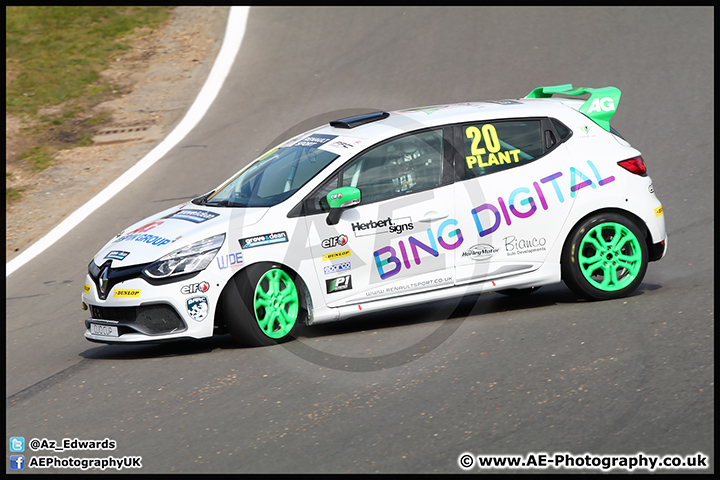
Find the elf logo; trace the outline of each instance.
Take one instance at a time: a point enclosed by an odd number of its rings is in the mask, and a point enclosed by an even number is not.
[[[197,292],[203,293],[209,290],[210,286],[208,282],[201,282],[198,283],[186,285],[181,288],[181,293],[186,294],[199,293]]]
[[[326,280],[326,286],[328,294],[352,289],[351,275],[344,276],[328,280]]]
[[[588,110],[588,113],[599,112],[601,111],[610,112],[615,110],[615,107],[613,99],[609,97],[604,97],[601,99],[597,98],[593,100]]]
[[[323,248],[331,248],[339,246],[345,246],[348,242],[348,237],[343,234],[338,236],[332,237],[322,240],[321,244]]]

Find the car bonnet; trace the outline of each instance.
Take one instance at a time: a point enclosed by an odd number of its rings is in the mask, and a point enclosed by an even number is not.
[[[230,221],[235,226],[250,226],[260,221],[267,211],[267,208],[207,208],[192,204],[173,208],[139,222],[123,231],[103,247],[96,255],[94,260],[97,265],[101,265],[111,259],[113,268],[117,268],[151,263],[174,251],[196,242],[228,231]]]

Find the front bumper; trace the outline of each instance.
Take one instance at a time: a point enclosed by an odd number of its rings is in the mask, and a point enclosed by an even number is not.
[[[85,337],[92,341],[118,341],[122,338],[124,342],[139,335],[143,338],[161,336],[166,337],[185,332],[189,329],[186,323],[172,306],[167,304],[144,305],[136,307],[108,307],[89,304],[88,308],[92,317],[84,321],[87,330]],[[95,330],[104,333],[92,334],[91,329],[92,324],[101,326],[114,327],[106,329],[99,328]]]
[[[159,343],[169,341],[204,338],[212,336],[214,332],[215,307],[220,288],[211,288],[208,292],[182,293],[182,287],[187,286],[187,282],[198,283],[197,278],[161,285],[151,285],[141,278],[134,278],[114,285],[108,293],[101,298],[97,285],[88,274],[85,281],[85,289],[82,295],[82,301],[90,316],[85,321],[85,338],[93,342],[113,344],[120,343]],[[218,283],[214,281],[213,286],[217,287]],[[204,281],[208,286],[212,283]]]

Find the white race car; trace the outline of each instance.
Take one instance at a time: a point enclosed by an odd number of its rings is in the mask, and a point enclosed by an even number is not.
[[[210,193],[141,221],[118,234],[99,251],[90,264],[81,298],[88,312],[86,339],[106,343],[153,342],[206,337],[229,332],[237,342],[248,345],[267,345],[289,340],[298,324],[319,324],[395,307],[495,291],[511,294],[528,293],[543,285],[564,281],[576,294],[589,299],[612,299],[628,295],[642,282],[648,263],[664,257],[668,243],[662,206],[656,196],[641,154],[608,125],[621,95],[616,87],[574,89],[569,85],[536,88],[523,99],[463,103],[368,114],[337,120],[291,139],[269,151]]]

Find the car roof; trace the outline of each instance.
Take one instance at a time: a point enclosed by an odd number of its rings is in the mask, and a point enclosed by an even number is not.
[[[576,110],[583,104],[582,100],[559,98],[528,99],[524,98],[492,101],[479,101],[427,106],[387,112],[377,112],[376,119],[367,114],[339,120],[315,129],[311,133],[327,134],[350,137],[374,143],[407,132],[450,124],[508,118],[541,117],[559,115],[569,107]],[[358,126],[350,126],[357,122]]]

